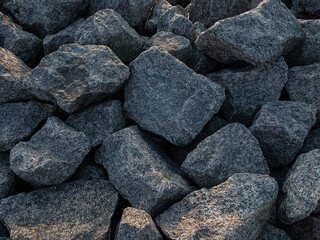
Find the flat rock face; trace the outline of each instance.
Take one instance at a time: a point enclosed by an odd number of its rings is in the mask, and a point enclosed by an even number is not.
[[[75,171],[89,151],[90,149],[90,143],[84,133],[78,132],[66,124],[56,117],[50,117],[42,129],[32,136],[31,140],[27,142],[21,142],[12,148],[10,154],[10,167],[20,178],[26,181],[35,187],[40,187],[59,184],[68,179]]]
[[[234,17],[225,19],[218,22],[206,31],[200,34],[196,42],[199,48],[206,54],[220,62],[231,62],[237,60],[243,60],[255,65],[261,63],[273,61],[279,58],[282,54],[287,53],[297,45],[302,38],[302,30],[298,21],[280,0],[264,0],[257,8]]]
[[[278,216],[281,221],[287,224],[291,224],[307,217],[316,209],[318,201],[320,200],[320,149],[316,149],[305,154],[300,155],[296,160],[293,166],[289,171],[287,175],[284,183],[282,189],[285,195],[280,205],[278,212]]]
[[[316,217],[312,216],[293,224],[286,229],[287,231],[290,235],[292,239],[293,240],[312,239],[316,240],[320,238],[320,229],[319,227],[320,223],[320,219]]]
[[[189,178],[202,187],[211,187],[219,184],[226,180],[234,174],[248,172],[246,173],[269,174],[269,170],[265,159],[259,146],[259,142],[244,125],[237,123],[233,123],[224,127],[200,143],[195,150],[191,152],[181,166],[182,171],[186,173]]]
[[[151,141],[138,127],[134,126],[119,131],[106,138],[104,142],[96,155],[96,162],[102,163],[107,170],[110,181],[123,197],[129,201],[133,207],[144,210],[153,216],[164,210],[175,201],[179,200],[194,189],[181,175],[179,170],[164,153],[157,149]]]
[[[165,138],[173,144],[181,146],[186,145],[192,141],[200,132],[205,125],[220,108],[225,99],[224,90],[221,86],[213,82],[201,75],[195,73],[185,65],[169,54],[156,48],[151,48],[143,53],[130,64],[131,71],[131,75],[125,90],[125,102],[124,107],[126,112],[126,116],[134,120],[144,129],[159,135]]]
[[[13,172],[10,168],[9,158],[9,154],[0,153],[0,199],[7,197],[12,193],[15,187],[16,182],[16,178]]]
[[[305,153],[311,151],[311,150],[320,149],[320,129],[311,129],[309,133],[306,138],[303,146],[301,152]]]
[[[0,144],[0,153],[11,149],[15,145],[19,142],[25,139],[33,133],[41,122],[45,120],[50,116],[53,111],[52,106],[47,104],[41,104],[36,102],[30,101],[32,102],[20,103],[9,103],[0,105],[0,137],[1,135]]]
[[[149,214],[142,210],[129,207],[124,210],[124,211],[119,225],[117,231],[116,235],[115,240],[135,240],[140,239],[161,240],[163,239],[151,217]]]
[[[124,62],[129,62],[135,58],[143,49],[143,44],[141,38],[137,33],[123,18],[120,14],[111,9],[106,9],[98,12],[94,15],[86,19],[81,25],[78,29],[75,34],[75,42],[84,45],[105,45],[111,48],[116,55]]]
[[[76,44],[68,44],[60,47],[59,50],[46,56],[37,67],[24,77],[23,82],[24,86],[28,88],[35,95],[40,99],[53,101],[63,110],[69,113],[79,110],[89,104],[107,97],[116,92],[121,88],[129,76],[129,68],[121,62],[121,61],[107,46],[89,45],[83,46]]]
[[[77,19],[80,14],[84,12],[89,2],[88,0],[71,0],[73,1],[61,0],[50,1],[44,0],[5,0],[3,7],[4,9],[8,10],[18,24],[28,31],[34,33],[42,38],[49,34],[53,34],[66,27]]]
[[[5,224],[9,231],[11,240],[26,239],[68,239],[97,240],[110,239],[110,226],[111,218],[118,202],[118,195],[109,182],[104,180],[98,181],[78,181],[60,185],[55,187],[38,190],[28,193],[23,193],[1,200],[0,205],[0,219]]]
[[[286,232],[280,229],[278,229],[267,223],[264,228],[262,232],[257,240],[291,240],[291,239],[286,233]]]
[[[125,127],[125,118],[123,114],[122,103],[117,100],[102,103],[97,105],[91,106],[85,109],[81,112],[76,113],[71,115],[67,118],[66,123],[73,127],[78,131],[84,132],[89,139],[92,147],[94,147],[102,143],[105,138],[114,132],[121,129]]]
[[[282,57],[275,62],[263,64],[253,67],[247,67],[243,69],[229,69],[223,70],[209,74],[207,77],[226,88],[227,96],[226,102],[224,104],[221,109],[224,115],[229,121],[236,122],[240,122],[248,126],[251,124],[254,116],[261,107],[263,105],[268,102],[278,100],[281,94],[282,89],[287,81],[288,67]]]
[[[292,7],[291,9],[294,14],[298,17],[302,17],[306,13],[314,17],[315,18],[320,17],[320,2],[316,0],[293,0],[292,3]]]
[[[315,106],[301,102],[287,101],[276,101],[274,102],[270,102],[262,106],[261,110],[256,115],[255,120],[250,128],[250,130],[259,142],[264,155],[268,161],[269,167],[286,166],[293,160],[303,145],[304,140],[312,126],[315,124],[317,110]]]
[[[215,187],[208,189],[204,188],[189,194],[181,201],[173,205],[156,219],[157,224],[168,238],[180,240],[203,239],[232,239],[255,240],[263,229],[265,223],[271,215],[272,206],[275,202],[277,196],[278,188],[276,181],[270,176],[244,173],[234,175],[225,182]]]

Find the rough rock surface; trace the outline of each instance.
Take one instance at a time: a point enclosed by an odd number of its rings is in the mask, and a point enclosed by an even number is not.
[[[56,117],[50,117],[42,128],[36,134],[32,136],[31,140],[27,142],[21,142],[12,148],[10,154],[10,166],[17,176],[26,181],[35,187],[41,187],[58,184],[62,183],[75,173],[77,168],[90,150],[90,143],[84,133],[78,132],[66,124]]]
[[[228,121],[236,122],[240,122],[248,126],[251,124],[254,116],[261,107],[263,105],[268,102],[278,100],[285,84],[287,82],[288,68],[282,57],[275,62],[263,64],[256,66],[250,66],[243,69],[226,69],[206,75],[207,77],[226,88],[227,95],[226,101],[221,109],[224,115]]]
[[[200,186],[209,188],[219,184],[226,180],[234,174],[248,172],[246,173],[269,174],[269,170],[265,159],[259,146],[259,142],[244,125],[237,123],[229,124],[201,142],[196,149],[191,152],[181,166],[182,171],[186,173],[187,176]]]
[[[264,228],[259,237],[257,240],[291,240],[291,239],[286,233],[286,232],[280,229],[278,229],[271,225],[267,223]]]
[[[305,139],[304,145],[303,146],[301,150],[302,153],[305,153],[311,151],[311,150],[320,149],[320,129],[312,129],[309,133]]]
[[[111,48],[116,55],[124,62],[129,62],[133,60],[143,49],[143,43],[140,37],[134,29],[130,27],[128,23],[123,19],[123,17],[116,12],[111,9],[106,9],[98,12],[94,15],[86,19],[86,21],[82,23],[78,30],[75,34],[75,42],[84,45],[94,44],[99,45],[105,45]]]
[[[278,212],[278,216],[280,220],[286,224],[291,224],[307,217],[316,209],[318,201],[320,200],[320,149],[316,149],[305,154],[300,155],[296,160],[293,166],[289,171],[286,177],[286,179],[283,185],[282,190],[285,194],[284,198],[281,202]]]
[[[24,140],[32,134],[36,129],[40,123],[50,116],[53,111],[52,105],[42,104],[31,101],[32,102],[21,103],[9,103],[0,105],[0,137],[1,135],[0,144],[0,150],[1,152],[9,150],[20,141]]]
[[[190,59],[187,64],[187,65],[197,73],[202,74],[207,74],[212,72],[216,69],[217,63],[217,62],[208,56],[202,53],[200,49],[198,48],[196,44],[192,44],[192,51]]]
[[[63,110],[69,113],[79,110],[89,104],[109,96],[117,92],[122,87],[129,76],[129,70],[111,50],[107,46],[93,45],[82,46],[77,44],[68,44],[60,47],[59,50],[46,56],[37,67],[27,74],[23,80],[23,84],[35,95],[40,99],[53,101]]]
[[[237,60],[243,60],[252,64],[256,64],[274,61],[285,53],[287,53],[297,45],[302,38],[302,29],[298,21],[280,0],[264,0],[257,8],[234,17],[225,19],[220,21],[211,27],[206,31],[200,34],[196,42],[199,48],[206,54],[218,61],[223,62],[231,62]]]
[[[179,200],[194,189],[180,174],[179,170],[170,160],[167,156],[155,147],[151,141],[138,127],[134,127],[126,128],[114,133],[105,139],[96,156],[96,163],[102,163],[107,170],[110,181],[123,197],[129,201],[133,207],[144,210],[153,216],[164,210],[175,201]]]
[[[204,188],[189,194],[181,201],[173,205],[156,219],[157,224],[168,238],[180,240],[185,239],[238,239],[255,240],[263,229],[265,223],[271,215],[271,210],[277,196],[278,188],[276,181],[269,176],[244,173],[242,174],[236,174],[231,177],[225,182],[215,187],[208,189]]]
[[[139,209],[128,207],[124,211],[119,225],[117,229],[115,240],[135,240],[139,239],[144,240],[162,240],[162,237],[157,228],[150,215],[144,211]]]
[[[291,11],[298,17],[304,17],[306,13],[307,14],[310,15],[315,18],[319,18],[320,16],[320,2],[316,0],[292,0],[292,6]]]
[[[295,157],[303,145],[304,140],[312,126],[315,124],[316,118],[316,106],[300,102],[288,101],[274,101],[263,105],[261,109],[257,114],[253,123],[250,129],[254,136],[258,139],[261,148],[267,160],[270,167],[283,166],[287,166]]]
[[[78,131],[84,132],[89,139],[92,147],[94,147],[102,143],[105,138],[112,133],[125,127],[125,119],[123,114],[122,103],[117,100],[112,100],[114,101],[109,101],[88,107],[81,112],[76,113],[71,115],[67,118],[66,123],[73,127]]]
[[[225,99],[224,90],[221,86],[212,82],[203,76],[195,73],[185,65],[169,54],[156,48],[151,48],[143,53],[130,64],[131,70],[131,75],[125,90],[125,102],[124,107],[126,112],[126,116],[134,120],[144,129],[164,137],[173,144],[183,146],[191,142],[200,132],[205,125],[220,108]]]
[[[165,0],[157,0],[152,10],[152,12],[145,25],[146,30],[151,32],[155,32],[157,29],[157,25],[161,16],[168,10],[173,6],[167,1]]]
[[[5,224],[9,231],[11,240],[24,239],[68,239],[97,240],[110,239],[110,226],[111,218],[118,202],[118,195],[109,182],[104,180],[98,181],[78,181],[64,184],[54,187],[38,190],[28,193],[23,193],[1,200],[0,205],[0,219]]]
[[[10,168],[9,158],[9,154],[0,153],[0,199],[7,197],[14,192],[16,182],[16,178],[14,173],[13,172]]]
[[[316,240],[320,239],[320,229],[319,227],[320,223],[320,219],[316,217],[312,216],[311,216],[290,226],[286,229],[289,235],[291,236],[292,240]]]

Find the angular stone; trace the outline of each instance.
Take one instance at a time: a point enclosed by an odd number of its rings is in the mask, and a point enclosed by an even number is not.
[[[191,179],[201,187],[205,187],[209,188],[223,182],[236,173],[246,173],[269,174],[269,170],[265,159],[259,146],[259,142],[244,125],[237,123],[229,124],[201,142],[196,149],[189,153],[186,159],[181,166],[181,170]]]
[[[118,203],[118,195],[109,182],[104,180],[98,181],[78,181],[64,184],[54,187],[42,189],[27,193],[23,193],[1,200],[0,209],[0,220],[5,224],[9,231],[11,240],[24,239],[76,239],[97,240],[110,239],[110,230],[111,218]]]
[[[129,207],[124,210],[124,211],[119,225],[117,229],[115,240],[135,240],[140,239],[161,240],[163,239],[151,217],[149,214],[142,210]]]
[[[287,233],[291,236],[292,240],[316,240],[320,239],[320,229],[319,227],[320,223],[320,219],[316,217],[312,216],[291,225],[286,228]]]
[[[129,68],[121,62],[119,58],[106,46],[90,45],[83,46],[76,44],[68,44],[60,47],[58,51],[48,55],[42,59],[41,63],[26,76],[23,80],[23,84],[35,95],[40,99],[53,101],[64,111],[71,113],[81,109],[90,104],[105,98],[115,93],[122,87],[129,76]]]
[[[264,0],[257,8],[234,17],[225,19],[218,22],[206,31],[200,34],[196,42],[199,48],[206,54],[220,62],[231,62],[237,60],[243,60],[254,65],[267,62],[274,61],[282,55],[287,53],[297,45],[302,38],[302,30],[298,21],[280,0]]]
[[[311,150],[320,149],[320,129],[313,129],[312,128],[305,139],[304,144],[301,150],[302,153],[305,153],[311,151]]]
[[[11,51],[12,52],[21,59],[27,64],[32,67],[35,67],[37,63],[38,63],[42,56],[42,41],[37,37],[29,32],[23,31],[21,27],[10,20],[7,16],[0,12],[0,46]]]
[[[92,147],[94,147],[102,143],[105,138],[112,133],[125,127],[125,118],[123,114],[122,104],[119,100],[114,100],[91,106],[85,109],[81,112],[76,113],[71,115],[67,118],[66,123],[73,127],[78,131],[84,132],[89,139]]]
[[[249,127],[255,115],[262,105],[268,102],[278,100],[285,84],[287,81],[288,67],[282,57],[275,62],[268,63],[255,66],[251,66],[241,69],[227,69],[212,73],[206,76],[226,89],[226,101],[222,107],[221,110],[224,115],[229,122],[239,122],[244,124]]]
[[[21,142],[12,148],[10,154],[10,166],[17,176],[26,181],[35,187],[43,187],[62,183],[75,173],[77,168],[90,150],[90,143],[84,133],[78,132],[66,124],[56,117],[50,117],[42,128],[27,142]]]
[[[264,228],[262,232],[257,240],[291,240],[291,239],[286,233],[286,232],[280,229],[278,229],[271,225],[267,223]]]
[[[28,137],[35,131],[39,124],[47,118],[52,114],[53,110],[52,106],[47,104],[41,104],[36,102],[30,101],[32,102],[20,103],[9,103],[0,105],[0,151],[3,152],[11,149],[15,145]]]
[[[15,188],[16,180],[15,174],[13,172],[10,168],[9,158],[9,154],[0,153],[0,199],[7,197],[13,193]]]
[[[181,175],[179,169],[172,163],[168,157],[164,155],[138,127],[134,126],[120,130],[107,137],[96,155],[96,163],[102,163],[107,170],[110,181],[120,194],[131,203],[132,207],[138,208],[144,210],[151,215],[154,216],[164,210],[174,202],[182,198],[194,189]]]
[[[143,44],[141,38],[135,30],[129,26],[129,24],[124,20],[120,14],[111,9],[106,9],[98,12],[94,15],[86,19],[86,21],[82,23],[75,35],[75,42],[84,45],[105,45],[111,48],[116,55],[124,62],[129,62],[135,58],[143,49]]]
[[[221,86],[213,82],[201,75],[195,73],[185,65],[169,54],[156,48],[151,48],[143,53],[130,64],[131,70],[131,75],[125,90],[125,102],[124,107],[126,112],[126,116],[134,120],[144,129],[159,135],[165,138],[170,142],[176,145],[181,146],[189,144],[200,132],[205,125],[220,108],[225,99],[224,90]]]
[[[310,15],[314,17],[312,18],[319,18],[320,16],[320,2],[317,0],[292,0],[292,6],[291,10],[296,16],[300,18],[305,16],[305,14],[309,14]]]
[[[261,109],[257,114],[253,123],[250,129],[253,134],[258,140],[263,153],[267,160],[269,167],[286,166],[293,160],[303,145],[304,140],[311,128],[314,124],[316,119],[316,106],[300,102],[288,101],[274,101],[263,105]]]
[[[296,160],[293,166],[289,171],[286,177],[286,179],[283,185],[282,190],[285,194],[284,198],[281,202],[278,212],[278,217],[283,223],[287,224],[291,224],[307,217],[316,209],[318,201],[320,200],[320,149],[316,149],[305,154],[300,155]]]
[[[145,25],[146,30],[152,32],[156,31],[157,29],[157,25],[161,16],[169,9],[173,6],[167,1],[165,0],[157,0],[152,10],[152,12]]]
[[[263,229],[265,223],[271,215],[272,207],[276,200],[278,189],[276,181],[271,176],[243,173],[241,174],[236,174],[231,177],[225,182],[215,187],[208,189],[204,188],[189,194],[181,201],[173,205],[156,219],[157,224],[168,238],[180,240],[185,239],[232,239],[255,240]]]

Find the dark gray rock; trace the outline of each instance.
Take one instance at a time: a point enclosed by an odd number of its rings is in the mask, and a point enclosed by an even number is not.
[[[10,168],[9,158],[9,154],[0,153],[0,199],[7,197],[13,193],[14,193],[15,186],[17,181],[15,175],[11,169]]]
[[[200,132],[205,125],[220,108],[225,99],[224,90],[221,86],[213,82],[201,75],[196,74],[188,67],[166,52],[155,48],[151,48],[143,53],[130,64],[131,70],[131,75],[125,90],[125,102],[124,107],[126,112],[126,116],[134,120],[144,129],[164,137],[170,142],[176,145],[181,146],[189,144]]]
[[[207,74],[212,72],[216,69],[217,65],[217,62],[211,58],[201,52],[197,45],[193,44],[192,47],[192,51],[190,60],[187,63],[188,66],[196,72],[200,74]]]
[[[106,46],[90,45],[83,46],[76,44],[68,44],[60,47],[58,51],[52,53],[43,58],[40,64],[22,79],[24,86],[40,99],[52,101],[56,103],[61,109],[69,113],[77,111],[92,103],[107,97],[115,93],[122,87],[129,76],[129,68],[121,62],[119,58]]]
[[[110,181],[120,194],[131,203],[132,207],[138,208],[144,210],[153,216],[164,210],[175,201],[179,200],[194,189],[180,174],[179,169],[172,163],[168,157],[164,155],[138,127],[134,127],[126,128],[114,133],[106,138],[96,155],[96,163],[102,163],[107,170]]]
[[[56,33],[57,34],[47,35],[43,40],[43,46],[45,54],[47,55],[50,53],[58,50],[60,46],[66,44],[75,42],[75,35],[78,30],[81,26],[81,24],[86,20],[82,18],[80,18],[75,22],[70,25],[64,29]]]
[[[123,211],[121,220],[117,230],[115,240],[135,240],[139,239],[144,240],[161,240],[163,239],[151,217],[149,214],[142,210],[129,207]]]
[[[181,170],[191,179],[201,187],[205,187],[209,188],[219,184],[226,180],[229,177],[236,173],[246,173],[269,174],[269,170],[265,159],[259,146],[259,142],[244,125],[237,123],[233,123],[224,127],[200,143],[195,150],[191,151],[181,166]]]
[[[315,210],[320,199],[320,153],[320,149],[316,149],[305,154],[300,155],[296,160],[293,166],[289,171],[286,177],[286,179],[283,185],[282,190],[285,195],[281,202],[278,212],[278,217],[283,223],[287,224],[291,224],[307,217]]]
[[[67,118],[66,123],[73,127],[78,131],[84,132],[89,139],[92,147],[94,147],[102,143],[105,138],[112,133],[125,127],[125,118],[123,114],[122,103],[117,100],[102,103],[97,105],[93,105],[85,109],[81,112],[76,113],[71,115]]]
[[[261,110],[257,114],[253,123],[250,129],[254,136],[258,139],[261,148],[268,162],[269,167],[286,166],[293,160],[303,145],[304,140],[311,128],[314,124],[316,119],[316,106],[300,102],[288,101],[276,101],[274,102],[270,102],[262,106]]]
[[[35,187],[43,187],[62,183],[75,173],[76,170],[90,150],[90,143],[84,133],[78,132],[74,129],[55,117],[50,117],[42,128],[27,142],[20,142],[10,150],[10,167],[15,173],[15,174]]]
[[[286,232],[280,229],[278,229],[271,225],[267,223],[264,228],[262,232],[257,240],[291,240],[291,239],[286,233]]]
[[[51,105],[36,103],[38,102],[28,102],[26,103],[9,103],[0,105],[0,134],[1,138],[0,141],[0,151],[3,152],[11,149],[16,144],[30,136],[36,129],[40,123],[50,116],[53,111],[53,109]]]
[[[315,149],[320,149],[320,129],[312,129],[309,133],[305,139],[304,145],[303,146],[301,150],[302,153],[305,153]]]
[[[28,31],[34,33],[42,38],[49,34],[53,34],[63,29],[76,20],[85,10],[88,5],[89,1],[87,0],[74,0],[70,1],[60,0],[51,1],[43,0],[4,0],[3,8],[8,11],[13,17],[18,24]]]
[[[315,18],[319,18],[320,16],[320,2],[317,0],[292,0],[292,6],[291,10],[294,14],[296,16],[300,18],[300,17],[304,17],[306,13],[307,14],[310,15]]]
[[[196,42],[199,48],[206,54],[220,62],[231,62],[237,60],[243,60],[256,65],[256,64],[274,61],[282,55],[287,53],[297,45],[302,38],[302,29],[298,21],[280,0],[265,0],[256,8],[235,17],[225,19],[218,22],[206,31],[200,34]]]
[[[316,240],[320,239],[320,227],[319,229],[320,223],[320,219],[316,217],[311,216],[290,226],[286,227],[286,232],[289,234],[292,239],[293,240]]]
[[[256,240],[263,228],[265,223],[271,215],[272,207],[276,200],[278,189],[276,181],[270,176],[244,173],[234,175],[225,182],[215,187],[208,189],[204,188],[189,194],[181,201],[173,205],[156,219],[157,224],[168,238],[180,240],[185,239],[237,239]]]
[[[75,35],[75,42],[84,45],[90,45],[94,44],[99,45],[105,45],[111,48],[114,52],[121,60],[125,62],[129,62],[135,58],[143,49],[143,43],[141,38],[135,30],[129,26],[129,24],[124,20],[120,14],[111,9],[106,9],[98,12],[94,15],[86,19],[86,21],[82,23]]]
[[[10,20],[7,16],[0,12],[0,46],[11,51],[12,52],[21,59],[27,64],[31,67],[35,67],[38,62],[42,56],[42,41],[37,37],[29,32],[23,31],[21,27]]]
[[[96,164],[91,163],[83,166],[80,166],[75,176],[74,177],[75,180],[106,180],[107,178],[106,173],[103,167]]]
[[[167,1],[165,0],[157,0],[156,2],[155,0],[155,4],[152,10],[152,12],[145,25],[146,30],[152,32],[156,31],[157,29],[157,25],[161,16],[169,9],[173,6]]]
[[[206,76],[226,89],[226,101],[222,107],[221,110],[227,120],[231,122],[239,122],[249,126],[252,122],[254,116],[261,107],[263,105],[268,102],[278,100],[284,86],[287,81],[288,67],[282,57],[275,62],[268,63],[255,66],[251,66],[241,69],[227,69],[212,73]]]
[[[23,193],[1,200],[0,205],[0,219],[8,229],[12,240],[23,239],[68,239],[91,240],[97,240],[110,239],[110,224],[113,213],[118,203],[118,195],[109,182],[104,180],[98,181],[78,181],[60,185],[55,187],[38,190],[28,193]]]
[[[180,60],[184,62],[187,62],[189,58],[190,60],[192,49],[191,44],[189,40],[182,36],[180,36],[170,32],[159,32],[152,37],[146,42],[145,47],[146,50],[152,47],[156,47],[167,52]]]

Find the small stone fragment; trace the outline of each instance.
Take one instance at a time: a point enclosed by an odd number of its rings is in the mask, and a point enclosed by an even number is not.
[[[157,29],[157,25],[161,16],[169,9],[173,6],[167,1],[165,0],[157,0],[152,10],[152,13],[149,18],[145,25],[146,30],[152,32],[156,31]]]
[[[262,232],[257,240],[291,240],[291,239],[286,233],[286,232],[280,229],[278,229],[271,225],[267,223],[264,228]]]
[[[11,169],[10,168],[9,158],[9,154],[0,153],[0,199],[7,197],[13,193],[14,193],[15,183],[16,185],[16,179],[15,175]],[[1,230],[0,232],[1,234]]]
[[[292,239],[293,240],[316,240],[320,239],[320,229],[319,227],[320,223],[320,219],[316,217],[312,216],[293,224],[290,226],[288,226],[286,230]]]
[[[320,129],[311,129],[304,142],[304,144],[301,150],[302,153],[305,153],[311,151],[311,150],[320,149]]]

